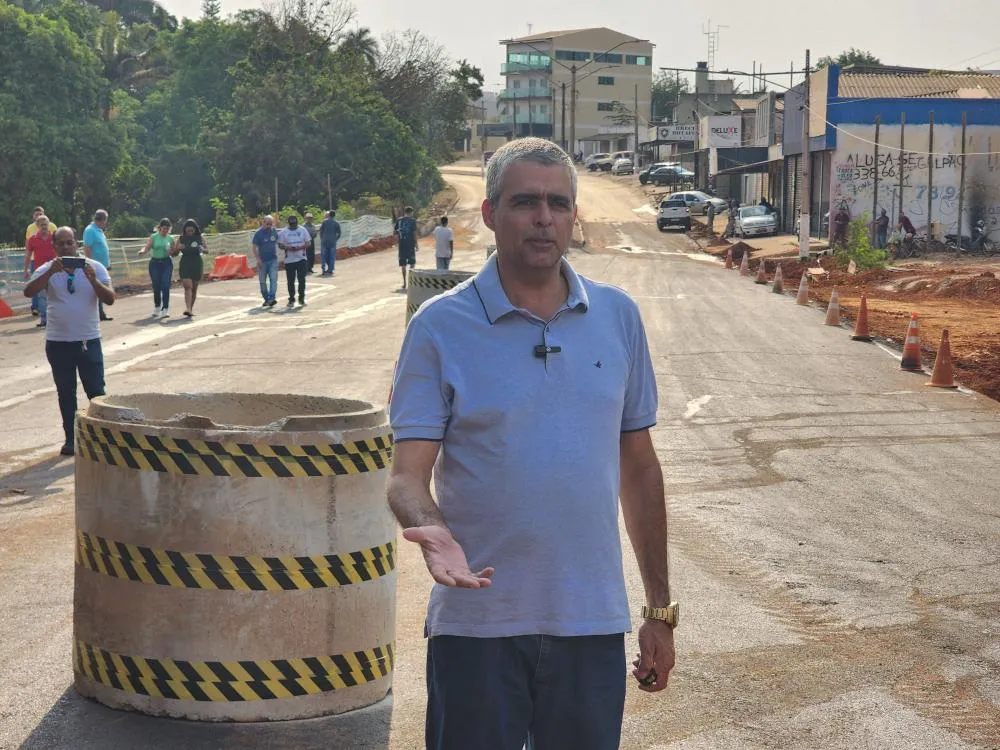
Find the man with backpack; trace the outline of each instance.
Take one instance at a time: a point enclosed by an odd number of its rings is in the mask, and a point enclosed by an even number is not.
[[[407,266],[412,269],[415,265],[416,257],[416,252],[418,248],[417,233],[417,222],[413,215],[414,211],[412,207],[407,206],[404,211],[404,215],[396,221],[395,232],[398,239],[398,260],[403,282],[401,290],[405,290],[407,286]]]

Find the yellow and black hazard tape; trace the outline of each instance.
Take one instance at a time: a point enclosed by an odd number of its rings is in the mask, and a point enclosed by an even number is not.
[[[79,566],[111,577],[143,583],[183,588],[246,591],[284,591],[338,587],[366,582],[388,575],[395,567],[395,542],[341,554],[285,557],[250,555],[238,556],[161,550],[107,539],[77,530],[76,561]]]
[[[93,461],[126,468],[183,475],[261,478],[325,477],[377,471],[388,467],[392,458],[393,441],[391,435],[338,444],[304,445],[268,445],[165,437],[97,426],[91,423],[77,422],[78,454]]]
[[[433,289],[446,290],[453,288],[464,281],[464,279],[449,278],[445,279],[420,275],[412,275],[409,282],[411,286]]]
[[[81,641],[74,641],[74,671],[110,688],[139,695],[188,701],[235,702],[282,699],[318,694],[357,686],[389,675],[394,665],[394,647],[393,643],[364,650],[328,656],[267,660],[215,661],[187,661],[138,657],[114,653]]]
[[[415,313],[419,308],[420,304],[409,303],[406,307],[406,312],[411,315]]]

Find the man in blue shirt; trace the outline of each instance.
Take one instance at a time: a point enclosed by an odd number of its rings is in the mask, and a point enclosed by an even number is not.
[[[253,251],[256,259],[258,275],[264,307],[273,307],[276,303],[278,264],[277,252],[278,234],[274,226],[274,219],[269,215],[264,217],[262,226],[255,233],[252,239]]]
[[[394,377],[389,413],[396,442],[387,499],[408,541],[419,543],[434,582],[424,629],[428,640],[426,747],[432,750],[510,750],[526,743],[535,750],[618,750],[625,696],[624,633],[631,629],[618,530],[619,501],[646,592],[633,675],[643,692],[663,691],[674,663],[673,627],[677,624],[677,605],[671,602],[667,562],[667,522],[662,473],[648,430],[656,421],[657,393],[650,353],[637,305],[622,290],[578,276],[565,258],[576,217],[576,171],[569,157],[552,142],[526,137],[499,148],[486,167],[487,197],[482,206],[483,221],[495,232],[497,249],[477,276],[425,303],[410,320]],[[429,490],[433,475],[437,503]]]
[[[335,262],[338,242],[341,236],[341,225],[335,220],[335,211],[327,211],[326,216],[320,227],[321,251],[321,271],[323,276],[335,276]]]
[[[102,264],[108,271],[110,276],[111,269],[109,249],[105,233],[108,222],[108,212],[99,208],[95,213],[92,221],[85,229],[82,236],[85,256]],[[109,321],[113,319],[105,314],[103,302],[99,302],[99,320],[104,321]]]
[[[402,290],[406,290],[407,282],[407,266],[412,269],[415,265],[417,247],[418,243],[417,236],[418,229],[413,207],[407,206],[404,211],[404,215],[396,221],[395,230],[398,241],[398,260],[402,275]]]

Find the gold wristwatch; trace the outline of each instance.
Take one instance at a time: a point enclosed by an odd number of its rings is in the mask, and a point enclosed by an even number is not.
[[[644,619],[658,620],[676,628],[679,622],[679,604],[676,602],[671,602],[667,607],[651,607],[646,605],[642,606],[641,615]]]

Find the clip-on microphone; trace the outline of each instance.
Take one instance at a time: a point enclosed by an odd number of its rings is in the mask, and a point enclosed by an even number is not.
[[[546,359],[549,354],[561,353],[561,347],[557,346],[550,346],[541,344],[534,347],[534,357]]]

